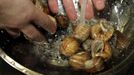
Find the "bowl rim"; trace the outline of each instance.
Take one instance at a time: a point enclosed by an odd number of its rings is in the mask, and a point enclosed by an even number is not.
[[[22,65],[13,59],[8,55],[4,52],[4,50],[0,48],[0,57],[7,63],[12,67],[17,70],[24,74],[29,75],[45,75],[43,74],[42,74],[33,70],[30,69]],[[112,68],[106,71],[102,72],[101,72],[98,74],[96,75],[105,75],[110,74],[108,75],[113,75],[113,71],[114,72],[118,73],[122,68],[120,67],[124,67],[126,64],[126,62],[130,62],[133,58],[134,54],[134,51],[131,51],[133,52],[129,52],[131,53],[121,62],[117,65],[116,65]]]
[[[42,74],[33,70],[30,69],[22,65],[13,59],[7,54],[5,52],[1,47],[0,49],[0,58],[1,58],[8,64],[15,69],[19,71],[24,74],[29,75],[45,75],[43,74]],[[106,70],[108,71],[101,72],[98,74],[96,75],[113,75],[113,72],[117,72],[116,73],[121,71],[123,69],[120,67],[123,67],[127,64],[129,64],[125,62],[129,62],[134,59],[133,57],[134,55],[134,48],[133,51],[132,50],[126,58],[125,56],[125,59],[117,65],[116,64],[113,68]],[[133,1],[134,1],[134,0],[130,0]]]
[[[26,67],[25,67],[19,63],[17,62],[5,53],[3,49],[0,48],[0,57],[8,64],[12,67],[24,74],[29,75],[45,75],[43,74],[42,74],[38,72],[32,70]]]

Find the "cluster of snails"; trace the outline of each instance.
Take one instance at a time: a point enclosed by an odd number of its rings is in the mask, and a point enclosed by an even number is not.
[[[74,26],[72,35],[70,36],[65,37],[61,43],[59,47],[59,51],[60,53],[70,59],[68,61],[71,67],[77,70],[83,70],[92,73],[100,71],[104,69],[104,62],[106,62],[111,58],[113,54],[113,50],[110,43],[109,42],[113,37],[117,39],[114,39],[114,43],[115,41],[116,43],[114,47],[121,49],[126,48],[128,45],[128,39],[119,31],[111,25],[108,21],[104,20],[101,20],[99,21],[93,25],[83,24],[80,23],[80,24]],[[55,15],[55,17],[50,17],[53,18],[57,23],[58,27],[60,27],[66,29],[68,26],[68,21],[69,21],[66,16],[62,15]],[[47,5],[43,4],[45,5],[41,4],[44,2],[40,2],[43,0],[33,0],[33,4],[34,3],[36,7],[40,8],[45,13],[50,14],[50,12],[47,6]]]
[[[116,34],[117,30],[115,30],[113,26],[108,23],[109,22],[105,20],[101,20],[95,24],[91,26],[90,25],[86,25],[80,24],[75,27],[72,35],[63,39],[63,40],[60,45],[59,49],[60,53],[64,55],[69,58],[69,62],[70,66],[74,68],[75,69],[80,70],[84,70],[88,72],[92,73],[100,71],[104,68],[104,62],[106,62],[111,58],[112,54],[112,49],[109,43],[109,41],[113,36],[113,34]],[[123,42],[123,40],[126,40],[126,38],[122,39],[118,39],[119,38],[118,36],[117,40],[118,45],[120,42],[120,45],[126,42],[127,41]],[[121,32],[119,36],[123,34]],[[126,47],[126,45],[122,46],[125,47]]]

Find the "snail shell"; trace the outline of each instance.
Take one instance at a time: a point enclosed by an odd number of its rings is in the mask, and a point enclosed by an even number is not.
[[[85,63],[85,69],[87,72],[94,73],[102,70],[103,68],[104,70],[103,61],[100,57],[96,57],[94,58],[90,59],[92,60],[87,60]]]
[[[97,55],[103,52],[104,48],[104,42],[100,40],[95,40],[92,42],[91,49],[91,54],[93,58],[96,57],[96,53]]]
[[[62,41],[59,49],[61,54],[65,55],[66,56],[70,56],[77,52],[79,48],[79,44],[75,38],[71,37],[68,37],[66,38]]]
[[[96,57],[101,57],[105,60],[107,60],[111,58],[112,54],[111,48],[109,44],[110,43],[105,42],[104,44],[104,42],[99,40],[95,40],[92,44],[91,49],[92,50],[91,53],[93,58]]]
[[[100,40],[107,41],[112,37],[114,30],[114,28],[104,20],[101,20],[100,22],[96,24],[91,27],[91,37],[94,39]]]
[[[69,64],[75,69],[84,69],[84,65],[85,61],[86,61],[90,58],[88,54],[86,53],[88,52],[82,52],[78,53],[74,55],[69,58]]]
[[[56,18],[57,22],[59,27],[63,28],[67,28],[69,22],[66,16],[62,15],[57,15]]]
[[[93,40],[89,39],[87,39],[82,45],[83,49],[89,52],[90,50],[91,52],[91,47]]]
[[[90,26],[86,25],[84,25],[80,24],[79,26],[78,24],[74,31],[73,36],[77,39],[81,41],[84,41],[89,37],[90,33]]]
[[[117,42],[116,46],[117,48],[122,49],[127,48],[128,44],[129,46],[129,41],[128,40],[120,31],[116,30],[115,33],[117,36]]]
[[[112,51],[110,46],[108,42],[105,42],[104,47],[104,49],[102,53],[101,54],[97,54],[99,55],[106,61],[111,58],[112,55]]]

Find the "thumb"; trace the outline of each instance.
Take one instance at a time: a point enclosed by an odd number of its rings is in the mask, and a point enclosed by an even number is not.
[[[40,26],[44,29],[52,34],[54,34],[56,32],[57,26],[56,25],[56,21],[47,15],[48,14],[43,13],[43,11],[42,11],[37,8],[36,8],[34,13],[33,16],[33,20],[32,20],[36,25]]]

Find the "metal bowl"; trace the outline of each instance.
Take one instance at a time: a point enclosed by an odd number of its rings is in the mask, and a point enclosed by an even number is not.
[[[0,56],[2,59],[14,68],[27,75],[54,75],[52,74],[59,75],[79,75],[84,74],[82,75],[87,75],[89,74],[81,71],[74,71],[70,69],[66,68],[60,68],[51,66],[47,66],[47,64],[44,65],[39,59],[39,58],[34,55],[34,51],[32,53],[32,50],[34,50],[34,46],[35,45],[30,42],[29,42],[25,39],[23,35],[16,39],[11,38],[6,31],[2,30],[1,29],[0,38]],[[124,55],[120,57],[120,61],[119,59],[116,64],[109,65],[112,67],[98,73],[95,73],[95,75],[113,75],[118,74],[126,70],[126,66],[127,68],[128,66],[134,58],[133,59],[134,53],[134,18],[134,8],[133,10],[134,5],[133,1],[128,2],[131,3],[129,6],[130,15],[124,15],[124,13],[120,13],[119,15],[119,11],[116,11],[116,7],[119,10],[123,10],[125,11],[124,12],[128,13],[127,10],[126,11],[125,10],[127,7],[119,7],[116,5],[119,5],[115,3],[116,6],[113,6],[111,9],[112,9],[111,14],[112,15],[109,19],[109,20],[117,23],[117,25],[120,25],[120,27],[124,27],[123,32],[123,33],[130,41],[130,43],[127,49],[124,50],[124,54],[121,55]],[[125,17],[128,16],[130,17]],[[121,1],[123,0],[119,0]],[[121,29],[120,31],[122,31]],[[114,20],[115,19],[117,20]]]

